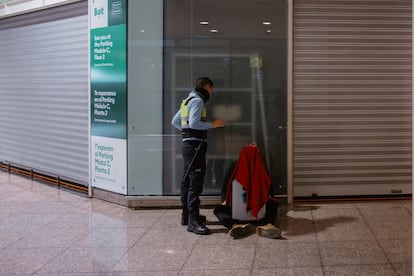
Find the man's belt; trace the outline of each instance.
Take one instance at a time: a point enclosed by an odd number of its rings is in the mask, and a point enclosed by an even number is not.
[[[207,130],[199,130],[187,128],[183,129],[182,129],[181,133],[183,138],[194,138],[203,139],[207,139]]]

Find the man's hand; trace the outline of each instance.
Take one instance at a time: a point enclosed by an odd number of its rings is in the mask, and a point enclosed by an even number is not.
[[[216,119],[218,120],[214,120],[212,123],[212,128],[224,127],[225,123],[225,121],[220,119]]]

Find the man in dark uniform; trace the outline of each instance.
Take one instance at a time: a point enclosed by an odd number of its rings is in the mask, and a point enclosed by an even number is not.
[[[175,115],[172,120],[172,125],[182,132],[183,141],[182,148],[182,154],[184,161],[184,174],[181,184],[182,224],[187,225],[187,230],[197,234],[206,235],[210,233],[209,229],[204,224],[205,218],[201,217],[199,211],[200,200],[199,198],[203,190],[203,186],[206,169],[207,131],[212,128],[223,127],[225,122],[220,119],[211,122],[207,122],[205,105],[213,92],[213,83],[209,78],[203,77],[198,79],[194,90],[190,92],[187,98],[183,100],[180,109]]]

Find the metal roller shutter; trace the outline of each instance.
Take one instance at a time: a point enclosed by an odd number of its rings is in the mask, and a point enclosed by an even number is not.
[[[88,0],[37,12],[0,20],[0,95],[2,103],[0,110],[0,161],[7,161],[86,184],[89,178],[88,78]]]
[[[411,157],[412,109],[411,33],[412,23],[411,0],[294,0],[293,73],[293,142],[294,196],[309,196],[316,193],[321,196],[338,195],[368,195],[398,193],[411,193],[412,163]]]

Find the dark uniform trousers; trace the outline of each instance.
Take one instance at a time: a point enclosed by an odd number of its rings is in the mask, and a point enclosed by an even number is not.
[[[206,160],[207,142],[201,142],[202,144],[186,178],[184,180],[185,173],[186,173],[196,151],[196,148],[200,145],[200,141],[183,141],[182,146],[182,154],[184,162],[184,170],[183,178],[181,184],[181,200],[183,208],[183,213],[186,213],[197,216],[199,215],[200,196],[203,190],[204,177],[206,172]]]

